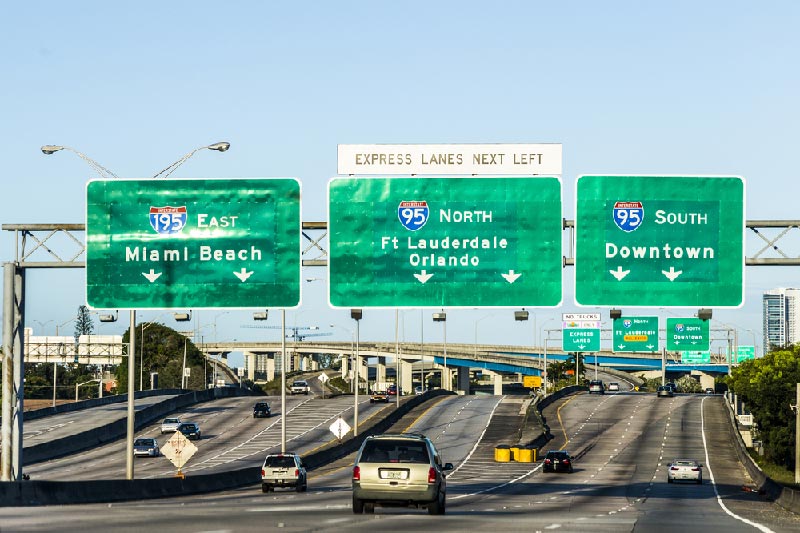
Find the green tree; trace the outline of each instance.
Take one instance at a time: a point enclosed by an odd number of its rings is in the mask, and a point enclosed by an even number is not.
[[[144,323],[144,330],[141,323],[134,328],[136,337],[135,354],[135,389],[139,390],[139,356],[143,357],[143,363],[145,388],[149,390],[150,372],[157,372],[159,376],[158,388],[181,388],[181,374],[183,366],[184,346],[186,350],[186,367],[192,370],[187,382],[187,389],[200,390],[204,388],[204,359],[199,349],[182,334],[160,323]],[[122,393],[128,392],[128,360],[126,356],[116,370],[117,390]],[[123,334],[123,343],[129,343],[130,329]]]
[[[800,382],[800,345],[793,345],[775,350],[758,359],[747,360],[734,369],[727,380],[730,387],[753,415],[758,425],[761,438],[764,444],[765,456],[770,462],[794,470],[794,453],[795,417],[789,407],[795,400],[796,384]]]
[[[78,309],[74,332],[75,342],[78,343],[80,335],[91,335],[94,330],[94,326],[90,312],[87,306],[81,305]]]

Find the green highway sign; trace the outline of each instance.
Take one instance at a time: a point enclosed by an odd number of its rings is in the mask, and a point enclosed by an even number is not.
[[[640,317],[633,316],[614,319],[613,324],[613,340],[612,351],[617,352],[657,352],[659,349],[658,332],[658,317],[646,316],[648,317]]]
[[[332,307],[552,307],[560,305],[562,296],[562,247],[561,182],[555,177],[518,178],[426,178],[333,178],[329,183],[329,302]]]
[[[710,351],[706,350],[700,351],[690,351],[684,350],[680,352],[681,354],[681,363],[686,364],[710,364],[711,358]]]
[[[591,175],[578,177],[576,197],[575,298],[577,305],[594,306],[667,307],[739,307],[743,304],[744,270],[744,180],[738,177],[604,176]]]
[[[600,351],[600,328],[566,328],[562,330],[562,350],[568,352],[595,352]]]
[[[666,332],[667,344],[667,350],[674,351],[702,351],[709,350],[710,335],[709,334],[709,321],[696,318],[667,318]]]
[[[735,363],[740,363],[746,360],[753,359],[755,358],[755,346],[741,346],[737,346]]]
[[[295,178],[277,179],[105,180],[90,181],[87,186],[86,249],[87,304],[95,308],[197,308],[296,307],[300,301],[300,183]]]

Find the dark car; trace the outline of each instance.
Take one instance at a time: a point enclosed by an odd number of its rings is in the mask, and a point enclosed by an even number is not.
[[[253,418],[264,417],[271,417],[271,410],[269,404],[266,402],[258,402],[254,405],[253,412]]]
[[[664,386],[659,386],[657,390],[657,396],[660,397],[673,397],[674,395],[673,389],[666,385]]]
[[[571,473],[573,472],[573,462],[569,452],[562,450],[555,451],[555,449],[547,452],[543,462],[543,472],[559,472],[559,471]]]
[[[185,436],[190,439],[201,439],[201,431],[198,424],[189,422],[191,423],[183,423],[178,427],[177,431],[181,432]]]

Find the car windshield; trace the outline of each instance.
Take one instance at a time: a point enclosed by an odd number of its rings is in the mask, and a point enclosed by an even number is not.
[[[293,386],[306,386],[306,382],[304,381],[294,381],[293,384]]]
[[[265,461],[264,467],[281,468],[291,468],[296,467],[294,457],[290,456],[268,456]]]
[[[166,424],[175,423],[180,423],[180,420],[176,418],[168,418],[164,420],[165,425]]]
[[[152,446],[153,444],[153,439],[136,439],[134,442],[134,446]]]
[[[680,466],[695,467],[696,465],[696,461],[678,460],[672,463],[673,466]]]
[[[568,457],[568,453],[566,452],[548,452],[546,458],[553,459],[564,459]]]
[[[387,442],[373,441],[366,442],[360,461],[368,463],[430,463],[426,447],[423,442],[405,441],[400,442],[394,441]]]

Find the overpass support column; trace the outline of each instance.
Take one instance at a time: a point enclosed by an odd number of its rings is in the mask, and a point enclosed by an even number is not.
[[[457,372],[457,390],[462,391],[466,395],[470,394],[470,367],[458,367]]]
[[[252,382],[255,381],[256,359],[256,355],[248,352],[244,354],[246,362],[246,379]]]
[[[378,383],[386,383],[386,357],[378,357],[377,361],[376,370],[375,381]]]
[[[310,370],[315,371],[319,370],[319,364],[317,360],[313,357],[309,357],[310,366]]]
[[[492,377],[493,391],[493,395],[502,395],[503,378],[502,374],[486,370],[481,371],[484,375],[488,375]]]
[[[405,394],[413,394],[413,371],[412,363],[401,359],[400,362],[400,371],[401,377],[399,385],[400,389],[404,391]]]
[[[341,363],[341,373],[343,379],[348,379],[350,368],[350,354],[343,354],[340,359]]]
[[[276,359],[273,354],[273,357],[268,357],[266,361],[266,375],[267,381],[271,381],[275,379],[276,365]]]
[[[450,368],[445,366],[441,366],[441,372],[442,376],[441,381],[442,381],[441,386],[444,389],[449,391],[452,390],[452,376],[453,378],[452,372]]]

